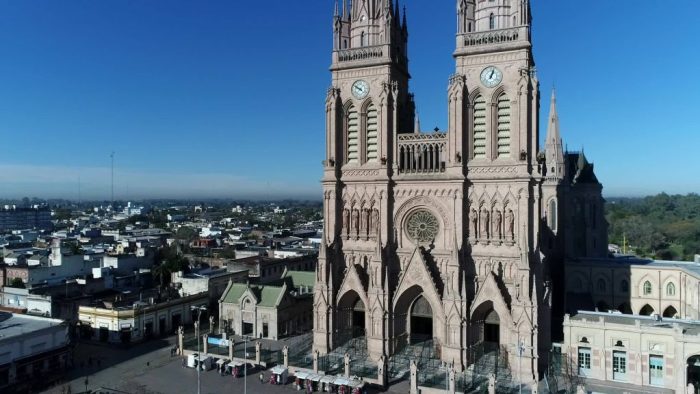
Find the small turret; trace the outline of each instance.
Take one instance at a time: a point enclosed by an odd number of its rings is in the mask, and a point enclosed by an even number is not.
[[[560,132],[559,121],[556,104],[556,91],[553,89],[552,93],[545,146],[546,167],[545,174],[547,178],[552,178],[563,179],[565,175],[564,154],[563,146]]]

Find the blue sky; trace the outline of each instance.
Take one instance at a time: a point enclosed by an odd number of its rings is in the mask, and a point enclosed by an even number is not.
[[[29,0],[0,2],[0,165],[0,197],[78,197],[79,178],[83,198],[109,199],[109,153],[115,150],[116,198],[199,197],[319,198],[324,144],[324,98],[329,82],[332,0],[279,1],[239,1],[123,0],[81,1]],[[700,1],[684,0],[674,3],[672,18],[667,1],[618,0],[570,1],[533,0],[534,50],[542,92],[542,119],[546,121],[551,87],[556,84],[563,137],[571,150],[584,148],[609,196],[700,192],[698,149],[700,145],[700,83],[697,23]],[[454,1],[401,0],[408,6],[412,83],[423,128],[446,127],[446,85],[454,66]]]

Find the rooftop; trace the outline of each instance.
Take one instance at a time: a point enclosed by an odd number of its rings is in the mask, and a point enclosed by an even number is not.
[[[672,329],[676,324],[682,329],[684,334],[693,335],[700,335],[700,321],[696,320],[691,320],[672,318],[665,318],[658,316],[629,315],[616,312],[605,312],[579,311],[574,315],[570,316],[569,320],[576,322],[597,322],[602,318],[604,323],[625,325],[634,326],[639,325],[648,328],[663,328]]]
[[[686,273],[700,277],[700,263],[689,261],[679,261],[659,260],[645,259],[633,256],[623,255],[615,255],[615,258],[587,259],[583,259],[570,262],[574,264],[583,264],[588,265],[592,264],[597,265],[604,265],[610,267],[615,266],[622,268],[629,266],[642,266],[657,269],[679,269],[685,271]]]
[[[65,324],[62,320],[39,317],[4,312],[0,312],[0,341],[2,341],[48,328],[59,326]]]

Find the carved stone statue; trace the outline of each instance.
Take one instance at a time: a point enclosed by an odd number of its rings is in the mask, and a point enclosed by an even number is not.
[[[371,220],[372,224],[371,228],[374,233],[378,233],[380,230],[379,231],[380,221],[380,217],[379,210],[375,207],[372,211],[372,215]]]
[[[489,237],[489,223],[490,223],[488,210],[485,208],[483,208],[481,214],[481,230],[480,237],[486,239]]]
[[[360,222],[359,213],[358,209],[353,209],[352,213],[352,217],[351,221],[352,225],[353,235],[358,235],[359,233],[359,226]]]
[[[493,214],[493,223],[492,234],[493,238],[497,239],[501,239],[502,237],[502,215],[500,211],[496,210],[495,210]]]
[[[349,233],[350,225],[350,212],[348,209],[344,209],[343,214],[343,231],[346,235],[347,234]]]
[[[513,211],[509,209],[507,213],[506,214],[506,235],[509,240],[514,240],[514,231],[515,217]]]
[[[363,209],[361,213],[361,218],[360,229],[363,235],[364,235],[369,228],[368,222],[369,218],[369,210],[367,209]]]
[[[472,209],[470,213],[469,218],[471,224],[471,228],[472,234],[470,235],[474,238],[478,238],[478,214],[476,210]]]

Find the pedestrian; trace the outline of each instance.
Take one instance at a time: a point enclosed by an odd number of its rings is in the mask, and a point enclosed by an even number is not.
[[[261,372],[259,376],[260,383],[263,384],[264,382],[264,374]]]

